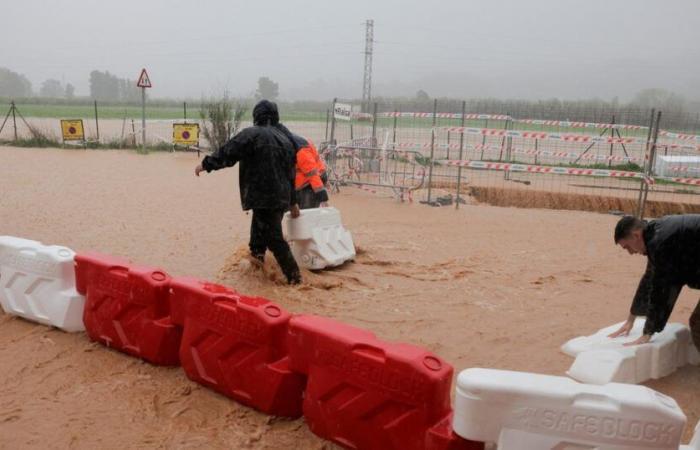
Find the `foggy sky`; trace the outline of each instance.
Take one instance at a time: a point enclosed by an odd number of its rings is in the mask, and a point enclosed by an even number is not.
[[[365,25],[366,18],[375,20],[373,90],[375,96],[413,95],[421,88],[432,96],[522,98],[597,98],[626,100],[643,88],[664,88],[700,100],[700,0],[436,0],[368,1],[364,0],[260,1],[203,0],[199,2],[174,0],[112,1],[84,0],[45,1],[35,0],[2,0],[0,66],[27,75],[37,92],[45,79],[53,78],[76,85],[76,95],[89,95],[88,79],[90,70],[107,70],[123,78],[136,79],[142,66],[147,68],[154,86],[151,97],[196,98],[228,92],[235,96],[254,93],[259,76],[268,76],[279,83],[281,99],[328,99],[334,97],[361,97]]]

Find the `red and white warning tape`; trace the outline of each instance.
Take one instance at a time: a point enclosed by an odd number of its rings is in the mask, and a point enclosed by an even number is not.
[[[552,140],[564,142],[589,143],[616,144],[630,144],[635,143],[642,144],[646,144],[646,140],[638,138],[623,138],[596,136],[589,135],[540,132],[511,130],[482,128],[464,127],[440,127],[439,130],[463,134],[468,134],[485,136],[508,137],[533,139],[544,140]]]
[[[691,185],[700,186],[700,179],[698,178],[685,178],[663,177],[656,177],[657,179],[661,179],[678,183]]]
[[[481,161],[465,160],[448,160],[445,164],[453,166],[467,167],[476,169],[497,170],[504,171],[544,173],[566,175],[594,176],[603,177],[617,177],[642,178],[644,174],[637,172],[596,169],[575,168],[567,167],[556,167],[506,163],[498,163]]]
[[[663,130],[659,131],[659,135],[667,138],[679,140],[684,141],[694,141],[700,143],[700,136],[696,135],[691,135],[679,133],[675,133]]]
[[[593,123],[589,122],[576,122],[570,121],[550,120],[528,119],[514,119],[513,121],[517,123],[522,123],[545,126],[551,126],[575,128],[613,129],[637,130],[646,129],[647,127],[638,125],[616,124]]]
[[[445,119],[462,119],[462,113],[437,113],[434,115],[433,113],[411,112],[386,112],[384,113],[379,113],[377,117],[384,118],[433,118],[433,117]],[[465,119],[472,120],[510,120],[512,117],[505,115],[481,114],[465,114]]]
[[[471,113],[463,115],[466,120],[509,120],[515,123],[520,123],[543,126],[552,126],[566,128],[612,129],[633,130],[648,130],[648,126],[636,125],[586,122],[561,120],[527,119],[515,119],[509,115],[480,114]],[[386,112],[384,113],[379,113],[377,117],[386,118],[391,118],[395,117],[404,118],[433,118],[433,117],[445,119],[462,119],[462,113],[438,113],[434,114],[429,112]],[[676,133],[660,129],[659,136],[684,141],[692,141],[700,143],[700,135],[692,135],[680,133]]]
[[[638,130],[645,129],[648,127],[637,125],[613,124],[552,120],[528,119],[515,119],[511,116],[507,115],[485,114],[468,113],[463,117],[468,120],[510,120],[516,123],[524,123],[536,125],[578,128],[613,129],[621,129]],[[462,119],[462,113],[444,113],[418,112],[387,112],[383,113],[379,113],[377,117],[386,118],[391,118],[395,117],[404,118],[423,118]]]
[[[676,166],[673,166],[668,168],[672,171],[683,172],[700,172],[700,167],[677,166]]]
[[[700,186],[700,178],[653,177],[648,176],[645,174],[637,172],[595,169],[587,169],[564,167],[558,167],[527,165],[523,164],[497,163],[481,161],[462,160],[450,160],[445,163],[452,166],[466,167],[476,169],[506,171],[516,172],[539,173],[578,176],[610,177],[617,178],[633,178],[642,179],[647,185],[654,185],[656,179],[664,180],[682,184]]]
[[[631,161],[629,162],[641,161],[641,158],[614,155],[584,154],[571,152],[528,149],[518,148],[517,147],[510,150],[514,153],[518,154],[533,155],[570,159],[580,158],[586,160],[611,161]],[[500,146],[486,144],[484,145],[480,144],[474,145],[469,144],[464,146],[464,150],[489,151],[500,151],[504,148]],[[396,144],[394,148],[407,149],[415,149],[426,150],[431,148],[431,144],[427,143],[417,143],[405,142]],[[435,148],[441,149],[460,150],[460,143],[451,143],[449,144],[435,144]]]

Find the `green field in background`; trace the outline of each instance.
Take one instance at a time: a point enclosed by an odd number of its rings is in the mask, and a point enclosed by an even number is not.
[[[26,118],[87,119],[94,119],[95,115],[94,105],[49,105],[27,104],[16,104],[18,111]],[[142,110],[140,106],[102,106],[98,104],[98,118],[103,119],[140,119],[142,115]],[[158,106],[151,107],[146,104],[146,118],[152,120],[177,120],[184,118],[184,107]],[[324,111],[320,113],[292,112],[284,115],[284,120],[291,121],[325,121],[326,116]],[[195,120],[200,118],[199,106],[187,107],[187,120]],[[7,114],[7,110],[3,108],[3,118]],[[248,120],[251,115],[250,110],[247,115]]]
[[[16,105],[20,113],[27,118],[86,119],[94,119],[95,113],[93,105],[20,104]],[[142,112],[140,106],[109,105],[101,106],[98,102],[98,118],[103,119],[129,119],[140,120]],[[602,130],[591,128],[576,128],[549,126],[521,123],[511,124],[511,129],[527,131],[538,131],[554,133],[568,133],[594,135],[599,135]],[[146,117],[150,120],[181,120],[184,116],[184,111],[182,107],[168,106],[150,106],[146,106]],[[282,121],[319,122],[326,122],[326,112],[300,112],[291,111],[287,112],[283,110],[281,116]],[[398,128],[421,129],[430,129],[432,125],[432,118],[398,118],[396,122]],[[505,121],[499,120],[467,120],[463,126],[467,127],[501,129],[505,128]],[[620,130],[621,137],[632,137],[647,138],[647,130]],[[394,118],[378,118],[376,127],[384,129],[392,129],[394,125]],[[187,120],[196,120],[200,118],[200,112],[198,104],[187,108]],[[437,119],[437,126],[461,126],[462,122],[458,119]],[[371,121],[351,121],[352,125],[358,130],[367,127],[371,128]],[[350,123],[338,121],[338,128],[348,127]],[[7,112],[4,108],[0,113],[4,116]],[[246,120],[250,120],[250,111],[246,116]],[[610,132],[606,131],[605,135],[610,137]]]

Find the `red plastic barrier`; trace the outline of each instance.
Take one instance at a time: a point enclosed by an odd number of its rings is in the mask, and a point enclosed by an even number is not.
[[[286,346],[287,328],[291,315],[267,299],[249,297],[238,294],[226,287],[190,278],[174,278],[171,282],[171,305],[173,321],[184,328],[180,352],[181,365],[189,378],[238,401],[269,414],[290,417],[301,417],[303,392],[305,385],[305,377],[290,370]]]
[[[289,327],[289,346],[292,369],[308,375],[308,381],[303,407],[304,414],[311,430],[318,435],[350,448],[373,449],[428,449],[433,450],[482,449],[484,444],[457,439],[449,427],[451,414],[450,391],[453,370],[451,366],[426,350],[412,345],[380,341],[370,332],[317,316],[296,316],[291,319]]]
[[[75,255],[76,286],[79,293],[86,296],[86,301],[83,318],[88,335],[93,340],[158,365],[179,365],[178,353],[181,336],[181,330],[172,323],[169,316],[168,294],[170,278],[164,271],[155,268],[134,266],[124,259],[93,253]]]
[[[452,419],[453,415],[451,411],[450,414],[442,419],[439,423],[431,428],[426,436],[425,447],[426,450],[484,450],[485,444],[481,442],[470,441],[461,437],[454,432],[452,426]]]

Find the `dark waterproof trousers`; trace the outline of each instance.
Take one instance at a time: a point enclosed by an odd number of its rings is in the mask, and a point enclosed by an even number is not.
[[[286,277],[289,283],[298,283],[300,280],[300,270],[291,252],[289,245],[284,239],[282,229],[282,220],[285,211],[280,209],[254,209],[252,219],[251,226],[249,247],[252,255],[262,261],[266,251],[268,249],[272,252]]]
[[[697,305],[689,320],[689,325],[693,341],[699,352],[700,350],[700,300]]]
[[[296,191],[297,199],[300,209],[305,209],[318,208],[321,202],[319,197],[313,190],[310,186],[307,186],[302,189]]]

